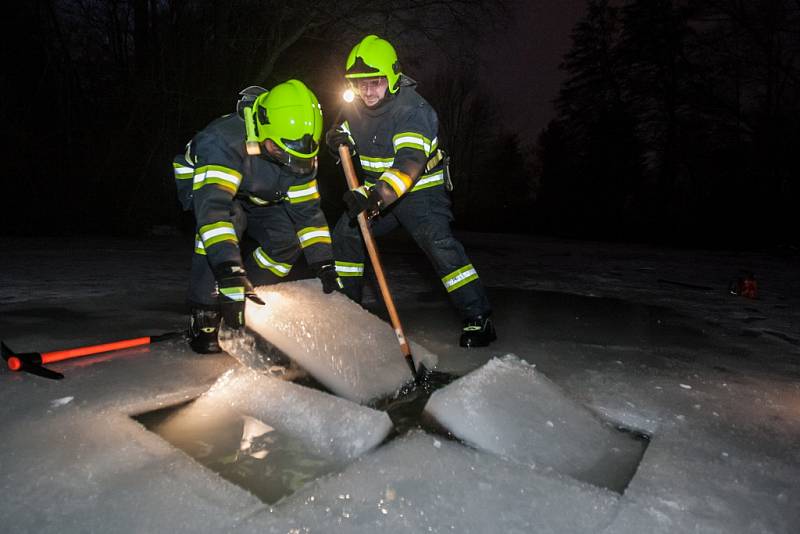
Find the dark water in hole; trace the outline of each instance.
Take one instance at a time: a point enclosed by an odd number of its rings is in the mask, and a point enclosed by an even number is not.
[[[228,409],[203,405],[192,401],[134,416],[135,420],[222,477],[246,489],[265,502],[271,505],[318,477],[341,470],[345,466],[341,462],[322,456],[309,448],[300,440],[281,433],[272,428],[267,420],[261,421]],[[422,384],[408,386],[396,396],[378,401],[372,407],[387,412],[396,427],[388,441],[418,426],[434,431],[431,425],[426,426],[420,422],[422,411],[430,395],[437,389],[449,383],[456,377],[432,371]],[[293,381],[307,387],[327,391],[310,376],[301,374]]]
[[[270,426],[268,421],[262,421],[227,409],[200,407],[190,402],[133,417],[147,428],[224,478],[248,490],[264,502],[272,504],[320,476],[339,470],[342,466],[335,460],[320,455],[311,450],[300,440],[278,432]]]
[[[141,424],[222,477],[247,490],[266,503],[273,504],[317,478],[343,469],[345,464],[310,449],[300,440],[281,433],[271,427],[268,420],[259,420],[226,408],[191,401],[135,416]],[[370,407],[387,412],[396,428],[385,440],[390,441],[415,428],[456,441],[455,437],[433,421],[423,417],[423,409],[431,395],[457,378],[453,375],[431,371],[420,384],[410,384],[393,397],[378,400]],[[640,458],[632,459],[630,472],[605,474],[592,473],[580,478],[600,486],[622,493],[634,474]],[[293,382],[325,391],[324,387],[307,375],[300,375]],[[647,446],[647,437],[629,432],[630,438],[641,441],[641,454]]]
[[[431,421],[423,418],[423,410],[430,396],[437,390],[449,384],[458,377],[450,374],[434,371],[430,371],[425,374],[424,380],[417,384],[413,383],[406,386],[395,396],[379,400],[372,404],[373,408],[387,412],[393,422],[395,429],[389,439],[399,436],[414,428],[421,428],[431,433],[440,434],[448,438],[453,438],[448,432]]]
[[[627,462],[622,463],[617,462],[614,469],[609,469],[602,461],[593,468],[584,473],[576,474],[575,478],[597,486],[606,488],[619,494],[623,494],[637,471],[646,450],[650,443],[650,437],[639,432],[621,427],[615,427],[615,430],[636,444],[635,452],[626,457]]]

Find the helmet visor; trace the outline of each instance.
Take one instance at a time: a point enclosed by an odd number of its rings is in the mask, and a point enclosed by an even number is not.
[[[315,171],[317,166],[317,158],[316,156],[305,158],[301,158],[293,155],[287,152],[276,145],[277,150],[270,152],[270,155],[281,164],[285,166],[292,174],[299,175],[306,175]]]
[[[317,157],[307,158],[298,158],[290,155],[290,160],[287,165],[288,169],[292,174],[299,175],[306,175],[315,171],[317,166]]]
[[[318,142],[314,139],[312,135],[306,134],[300,139],[296,140],[292,140],[281,138],[281,142],[289,151],[297,156],[305,155],[308,159],[316,153],[318,149]]]

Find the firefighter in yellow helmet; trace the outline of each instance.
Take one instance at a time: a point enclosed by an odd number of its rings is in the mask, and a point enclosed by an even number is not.
[[[361,164],[363,185],[345,194],[348,211],[339,221],[334,231],[334,252],[337,270],[344,284],[344,291],[352,300],[361,301],[364,267],[364,246],[358,229],[350,220],[366,210],[374,235],[384,234],[400,226],[406,229],[429,258],[454,306],[458,309],[464,322],[459,345],[466,347],[486,346],[496,339],[489,301],[475,269],[468,258],[461,243],[452,236],[450,224],[453,219],[450,207],[444,156],[438,145],[438,117],[429,103],[415,91],[415,82],[402,74],[395,50],[388,41],[369,34],[354,47],[347,58],[345,76],[358,98],[343,110],[343,121],[326,134],[326,142],[336,154],[340,145],[348,145]]]
[[[241,92],[237,112],[216,119],[190,141],[185,153],[176,157],[173,164],[180,199],[184,208],[194,212],[197,230],[188,299],[191,307],[190,346],[198,353],[219,352],[218,331],[221,321],[236,329],[245,327],[245,305],[248,300],[264,305],[253,291],[253,281],[258,285],[274,283],[288,275],[294,263],[302,253],[321,281],[325,294],[340,289],[342,285],[334,267],[330,232],[322,212],[316,183],[317,155],[322,129],[322,112],[316,96],[299,80],[290,80],[269,90],[254,85]],[[260,245],[245,256],[239,243],[246,235]]]

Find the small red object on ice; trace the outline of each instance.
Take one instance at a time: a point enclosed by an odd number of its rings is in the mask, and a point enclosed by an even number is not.
[[[740,286],[739,295],[749,298],[754,299],[758,298],[758,291],[757,282],[752,274],[744,278],[740,282]]]

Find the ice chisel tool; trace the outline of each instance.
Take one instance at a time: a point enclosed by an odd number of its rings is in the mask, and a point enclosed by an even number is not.
[[[410,348],[409,344],[404,335],[400,319],[394,304],[379,257],[377,246],[371,232],[365,212],[360,212],[357,217],[360,228],[382,296],[387,308],[388,313],[402,352],[415,380],[419,382],[427,371],[420,362],[420,370],[417,370]],[[349,147],[342,144],[339,148],[339,153],[349,189],[356,189],[359,184],[350,154]]]
[[[5,343],[0,342],[2,357],[11,371],[23,371],[50,379],[63,379],[64,375],[43,366],[46,364],[91,355],[151,344],[184,336],[185,332],[170,332],[157,335],[140,337],[100,344],[42,353],[38,352],[16,353],[9,348]]]

